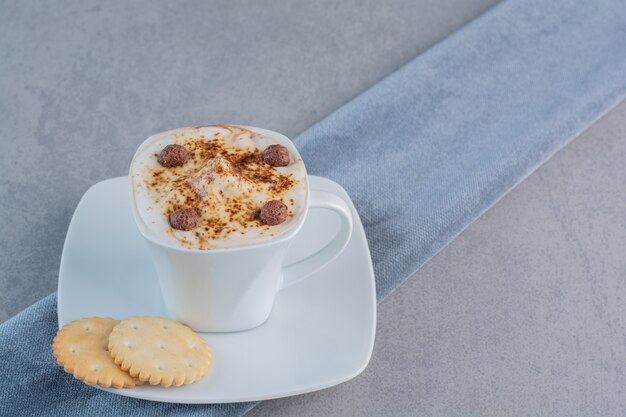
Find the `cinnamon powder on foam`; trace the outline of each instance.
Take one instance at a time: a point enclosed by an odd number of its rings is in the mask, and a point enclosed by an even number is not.
[[[183,146],[189,151],[189,157],[186,163],[180,167],[166,168],[159,165],[143,167],[149,171],[144,174],[144,187],[158,195],[167,196],[165,203],[154,201],[164,209],[162,214],[168,218],[171,213],[182,208],[195,208],[200,212],[198,226],[188,233],[193,233],[193,239],[186,233],[180,233],[169,227],[166,232],[186,247],[200,249],[211,249],[211,242],[235,234],[245,235],[250,228],[261,229],[272,238],[271,228],[256,218],[256,214],[262,203],[258,200],[261,194],[266,202],[275,199],[283,201],[289,207],[289,217],[294,216],[293,207],[295,203],[294,198],[284,199],[285,194],[299,181],[290,173],[282,173],[263,161],[262,149],[250,149],[226,144],[225,139],[216,132],[209,139],[203,135],[175,134],[173,143]],[[252,138],[260,134],[238,126],[220,126],[235,135],[248,135]],[[155,152],[154,159],[159,156]]]

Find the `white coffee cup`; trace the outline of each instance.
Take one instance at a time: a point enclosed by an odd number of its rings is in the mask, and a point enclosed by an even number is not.
[[[307,179],[306,204],[296,223],[286,232],[270,240],[254,244],[220,249],[200,250],[171,245],[155,237],[147,228],[138,212],[133,186],[131,181],[131,203],[133,215],[140,231],[148,243],[159,280],[164,301],[171,317],[188,325],[198,332],[229,332],[247,330],[261,325],[270,315],[276,295],[281,290],[309,276],[332,261],[343,251],[352,234],[353,221],[349,207],[341,197],[328,192],[310,190]],[[293,264],[283,265],[291,242],[303,226],[309,209],[325,209],[335,211],[342,221],[337,234],[327,245],[312,255]],[[293,156],[299,158],[298,151],[290,140],[279,133],[257,128],[251,128],[267,135],[281,138],[281,144],[288,147]],[[138,149],[133,160],[145,145],[147,140]]]

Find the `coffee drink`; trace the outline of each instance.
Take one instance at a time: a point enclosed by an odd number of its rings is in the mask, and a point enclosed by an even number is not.
[[[304,164],[295,147],[283,136],[265,130],[233,125],[213,125],[177,129],[153,135],[140,146],[131,164],[131,176],[134,208],[144,229],[155,239],[167,245],[199,250],[221,249],[258,243],[276,238],[286,233],[295,225],[306,210],[308,188]]]

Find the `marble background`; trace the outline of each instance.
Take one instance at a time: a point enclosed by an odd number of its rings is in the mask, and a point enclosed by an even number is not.
[[[55,290],[62,245],[72,212],[84,191],[97,181],[125,174],[134,148],[151,133],[173,127],[220,121],[264,126],[292,137],[493,5],[495,0],[344,1],[168,2],[2,1],[0,5],[0,240],[0,322]],[[626,405],[626,323],[624,318],[626,290],[626,106],[623,102],[511,192],[380,305],[376,346],[372,362],[362,375],[340,386],[307,395],[264,402],[248,414],[261,416],[370,415],[387,416],[410,415],[622,415]]]

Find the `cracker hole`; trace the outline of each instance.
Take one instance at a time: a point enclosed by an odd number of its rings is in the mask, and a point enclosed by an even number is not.
[[[92,371],[97,372],[101,369],[97,366],[93,366],[95,367],[92,367]]]
[[[163,370],[162,366],[157,366],[157,369],[161,371]]]
[[[71,348],[71,350],[69,350],[73,353],[76,353],[76,348]]]
[[[191,368],[193,368],[194,365],[192,363],[188,363],[187,366]]]
[[[168,326],[165,324],[163,324],[162,327],[164,329],[168,329]]]
[[[192,345],[192,349],[197,350],[198,350],[199,346],[196,344],[194,345]]]
[[[132,328],[133,330],[137,330],[138,329],[137,325],[133,325]]]
[[[160,343],[159,348],[164,350],[165,348],[165,346],[161,344]]]
[[[90,331],[92,329],[88,326],[87,326],[83,329],[86,331]]]

